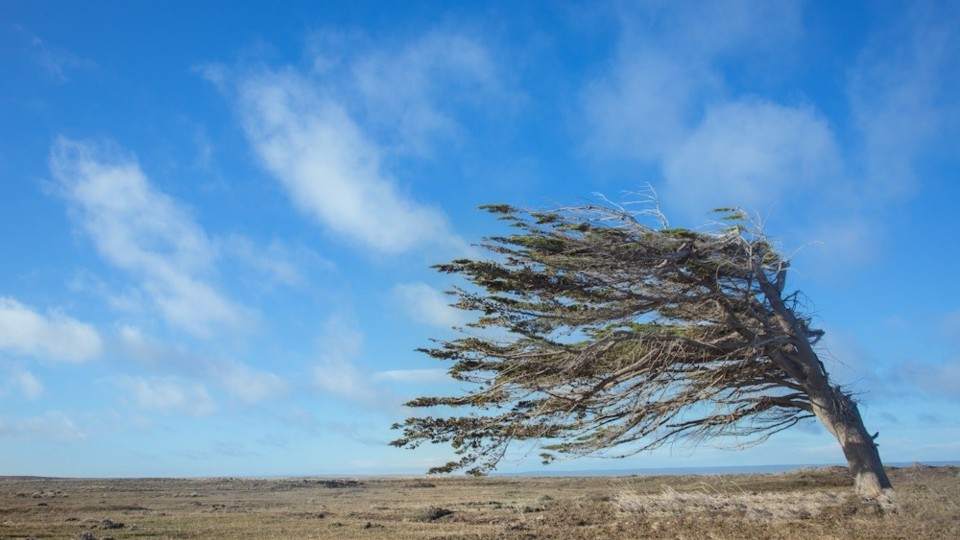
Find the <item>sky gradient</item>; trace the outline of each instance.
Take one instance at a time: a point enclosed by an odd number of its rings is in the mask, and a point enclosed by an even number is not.
[[[0,474],[100,476],[418,473],[451,457],[445,446],[405,452],[386,445],[409,397],[455,390],[442,365],[413,351],[465,321],[441,292],[454,283],[428,266],[477,251],[472,245],[502,226],[475,207],[488,202],[540,208],[596,200],[598,192],[616,201],[652,185],[674,225],[701,226],[711,207],[739,205],[760,218],[794,260],[792,280],[827,333],[821,348],[828,370],[859,393],[867,429],[878,431],[881,455],[887,462],[960,459],[960,260],[955,213],[960,194],[960,10],[954,2],[779,2],[495,3],[457,7],[447,3],[283,3],[283,8],[234,2],[6,2],[0,5],[0,442]],[[677,446],[619,461],[595,458],[553,464],[560,470],[843,462],[841,450],[825,431],[812,422],[748,450]],[[535,447],[519,447],[503,461],[503,471],[540,470]]]

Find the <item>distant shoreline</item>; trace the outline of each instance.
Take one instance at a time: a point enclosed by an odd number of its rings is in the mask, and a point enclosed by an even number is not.
[[[832,467],[847,468],[846,464],[839,463],[803,464],[746,465],[683,467],[672,467],[621,469],[574,470],[507,472],[490,474],[491,476],[526,477],[554,476],[565,477],[630,476],[662,476],[713,475],[759,474],[773,474],[786,473],[806,469],[818,469]],[[916,465],[933,466],[937,467],[946,466],[960,466],[960,461],[918,461],[916,462],[896,462],[884,464],[888,467],[910,467]]]
[[[536,478],[541,477],[562,478],[619,477],[642,476],[707,476],[773,474],[783,474],[808,469],[821,469],[835,467],[846,468],[846,464],[836,463],[816,464],[733,465],[727,466],[674,467],[615,469],[553,470],[510,472],[493,472],[488,477],[499,478]],[[155,475],[138,477],[134,476],[57,476],[0,474],[0,481],[5,480],[47,479],[54,480],[213,480],[228,479],[251,480],[273,480],[315,478],[320,479],[379,479],[425,478],[427,474],[407,473],[320,473],[297,475],[251,475],[175,476]],[[960,467],[960,459],[949,461],[931,461],[897,462],[885,464],[887,467],[904,468],[916,466],[943,467]],[[462,477],[462,475],[435,476],[437,479]]]

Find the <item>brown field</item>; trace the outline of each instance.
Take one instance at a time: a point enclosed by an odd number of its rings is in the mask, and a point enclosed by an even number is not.
[[[850,496],[850,481],[842,469],[820,469],[776,475],[555,478],[361,478],[347,481],[318,478],[264,479],[56,479],[13,477],[0,478],[0,538],[381,538],[400,539],[443,538],[809,538],[960,538],[960,468],[922,466],[890,469],[897,491],[898,510],[885,513]]]

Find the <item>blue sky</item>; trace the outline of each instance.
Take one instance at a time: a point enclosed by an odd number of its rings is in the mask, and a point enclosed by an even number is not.
[[[792,284],[804,290],[818,322],[828,333],[821,351],[833,374],[859,392],[868,429],[878,431],[885,461],[954,460],[960,456],[960,272],[955,211],[960,198],[960,13],[955,4],[878,2],[540,3],[484,5],[284,2],[282,6],[208,2],[63,3],[7,1],[0,10],[0,474],[91,475],[249,475],[419,472],[450,457],[445,447],[403,451],[386,446],[405,397],[456,390],[441,366],[412,350],[464,321],[440,293],[453,283],[427,267],[471,251],[470,245],[501,226],[474,208],[494,201],[534,207],[589,201],[599,192],[615,200],[651,184],[675,225],[702,225],[711,206],[740,205],[756,213],[796,261]],[[745,452],[680,446],[624,460],[585,459],[552,465],[564,469],[841,462],[842,452],[823,430],[811,423]],[[502,463],[505,471],[538,469],[535,449],[520,447]]]

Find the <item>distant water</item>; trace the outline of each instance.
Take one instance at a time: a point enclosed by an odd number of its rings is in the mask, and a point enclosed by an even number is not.
[[[615,469],[569,470],[549,470],[518,472],[503,472],[493,473],[494,476],[567,477],[617,476],[700,475],[772,474],[791,472],[803,469],[820,468],[835,466],[846,467],[846,464],[837,463],[833,464],[793,464],[734,466],[671,467],[651,468]],[[908,467],[918,464],[932,466],[960,466],[960,461],[931,461],[929,462],[897,462],[884,464],[889,467]]]

